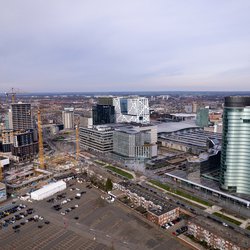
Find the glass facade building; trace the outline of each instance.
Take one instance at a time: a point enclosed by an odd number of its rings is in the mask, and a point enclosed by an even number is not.
[[[221,160],[220,181],[220,185],[222,189],[237,193],[250,194],[250,96],[233,96],[231,97],[226,97],[225,99],[223,121],[223,130],[222,151]]]
[[[209,124],[209,109],[207,108],[200,108],[197,112],[196,121],[196,125],[200,127],[207,127]]]
[[[114,106],[108,105],[101,105],[97,104],[97,105],[93,107],[92,111],[93,125],[100,125],[112,123],[115,123],[115,110]]]

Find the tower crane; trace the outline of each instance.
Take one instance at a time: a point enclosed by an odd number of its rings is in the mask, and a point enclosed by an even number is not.
[[[76,122],[76,160],[79,160],[80,149],[79,140],[79,128],[80,122],[79,117],[77,117]]]
[[[41,116],[41,112],[39,108],[37,113],[38,117],[38,128],[39,144],[39,158],[40,168],[43,169],[45,168],[44,162],[44,158],[43,143],[42,127]]]
[[[9,100],[9,96],[11,96],[11,102],[14,103],[16,102],[16,96],[17,94],[26,93],[19,89],[10,88],[12,89],[8,92],[5,92],[6,98],[6,104],[8,104]]]
[[[6,103],[8,103],[8,97],[11,96],[11,102],[14,103],[15,103],[16,96],[17,92],[16,94],[17,91],[13,90],[15,89],[13,88],[12,87],[10,92],[7,92],[5,93],[6,97]]]

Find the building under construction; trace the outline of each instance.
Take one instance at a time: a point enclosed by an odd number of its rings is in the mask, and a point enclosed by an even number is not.
[[[8,171],[5,172],[5,179],[8,191],[8,193],[12,193],[12,192],[27,186],[32,186],[33,189],[39,188],[43,185],[43,180],[45,185],[46,184],[48,179],[52,177],[52,173],[48,171],[37,168],[32,165],[28,166],[22,167]]]
[[[14,161],[19,162],[29,160],[29,161],[34,159],[38,152],[38,144],[37,131],[33,127],[32,117],[31,110],[31,104],[25,103],[12,103],[11,107],[8,111],[8,115],[6,117],[6,125],[7,123],[6,129],[2,131],[2,148],[3,152],[11,152],[13,157],[12,158]]]

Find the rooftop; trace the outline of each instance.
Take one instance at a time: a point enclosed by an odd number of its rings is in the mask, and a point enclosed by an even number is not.
[[[208,140],[210,140],[213,144],[214,145],[220,145],[220,144],[222,140],[222,135],[220,134],[202,130],[202,129],[197,128],[193,129],[191,128],[189,129],[188,129],[176,132],[168,133],[162,133],[159,135],[159,139],[172,141],[177,143],[202,147],[206,148],[208,144]]]
[[[139,185],[137,184],[138,185],[128,182],[121,182],[123,183],[119,183],[132,193],[134,193],[138,195],[139,197],[143,197],[145,200],[153,202],[155,205],[161,207],[161,209],[152,209],[154,208],[149,209],[149,211],[159,216],[160,215],[177,208],[177,206],[168,202],[164,199],[164,200],[157,196],[152,193],[153,192],[148,191]]]
[[[154,124],[158,126],[157,127],[158,133],[168,133],[172,132],[186,129],[191,128],[199,128],[195,123],[194,119],[189,121],[173,122],[163,122],[161,123],[157,122]]]
[[[169,213],[167,212],[174,210],[172,209],[176,209],[176,207],[170,204],[167,205],[162,207],[161,209],[151,208],[148,209],[149,212],[155,214],[156,216],[160,216],[166,213]]]

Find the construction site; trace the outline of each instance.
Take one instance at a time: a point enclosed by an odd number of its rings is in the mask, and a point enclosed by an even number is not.
[[[31,103],[16,102],[16,96],[17,92],[12,88],[10,92],[6,93],[6,103],[5,108],[7,111],[6,115],[7,119],[4,129],[1,130],[1,138],[0,138],[2,149],[0,153],[1,158],[0,165],[0,181],[5,187],[7,195],[5,195],[5,200],[8,195],[17,196],[21,193],[23,193],[22,189],[30,193],[53,181],[64,178],[71,175],[74,175],[81,165],[79,158],[79,119],[73,119],[74,126],[72,131],[69,133],[74,144],[71,152],[66,153],[55,149],[47,142],[48,138],[43,136],[45,124],[43,126],[43,118],[46,114],[46,110],[37,106],[31,107]],[[11,102],[9,105],[8,97],[11,96]]]

